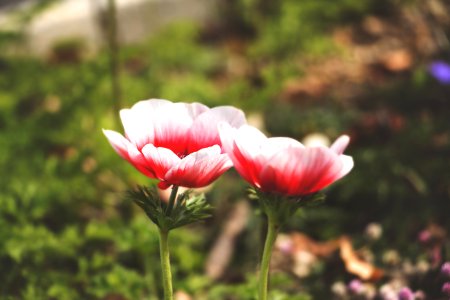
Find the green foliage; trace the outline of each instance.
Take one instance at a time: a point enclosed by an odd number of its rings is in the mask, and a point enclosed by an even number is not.
[[[343,234],[359,234],[367,223],[375,221],[383,225],[386,233],[380,244],[390,248],[397,247],[405,253],[420,254],[414,235],[429,222],[438,223],[448,229],[450,205],[448,190],[450,145],[448,141],[449,88],[431,80],[423,67],[391,78],[381,87],[374,84],[360,87],[363,93],[349,102],[329,96],[312,101],[279,101],[286,81],[305,75],[304,58],[320,58],[341,54],[328,32],[335,26],[361,19],[368,14],[378,13],[394,1],[326,0],[284,1],[242,0],[234,2],[242,15],[234,16],[253,29],[254,35],[245,39],[245,49],[236,54],[222,48],[227,39],[211,45],[202,41],[202,28],[192,23],[182,22],[170,26],[145,43],[124,47],[121,52],[121,80],[125,98],[122,106],[126,107],[141,99],[165,97],[175,101],[199,101],[212,106],[228,104],[264,114],[266,128],[271,135],[291,136],[300,139],[310,133],[321,132],[333,138],[344,131],[354,137],[347,152],[354,157],[355,168],[347,177],[327,191],[327,204],[312,208],[306,207],[291,218],[286,229],[301,230],[319,239],[331,239]],[[82,54],[75,63],[64,60],[37,60],[1,51],[0,56],[0,218],[0,299],[161,299],[160,271],[157,228],[129,201],[124,201],[124,191],[134,184],[148,185],[154,183],[117,156],[101,133],[101,128],[122,130],[112,109],[108,57],[104,52],[88,60]],[[218,181],[206,198],[217,208],[213,220],[205,220],[206,224],[179,228],[171,233],[170,240],[175,287],[186,290],[196,299],[254,299],[256,292],[256,277],[243,275],[254,271],[257,263],[261,220],[252,214],[248,226],[236,242],[236,252],[225,278],[215,282],[203,275],[205,255],[219,233],[232,203],[245,196],[244,183],[234,174]],[[285,274],[272,276],[272,299],[312,299],[330,299],[329,283],[343,276],[338,267],[327,268],[326,262],[309,277],[300,281]],[[208,207],[203,198],[183,196],[174,211],[176,225],[191,223],[186,217],[186,210],[193,210],[203,219],[203,209]],[[22,33],[1,31],[0,38],[2,50],[22,39]],[[235,74],[229,67],[232,55],[238,55],[245,63],[244,72]],[[81,51],[80,43],[59,44],[59,52]],[[163,208],[145,204],[149,193],[141,189],[141,203],[147,210]],[[28,22],[31,14],[22,18]]]
[[[346,0],[333,1],[321,0],[309,0],[303,1],[289,0],[265,4],[264,1],[257,0],[249,1],[242,0],[242,6],[245,7],[243,18],[255,27],[259,34],[259,38],[251,48],[253,55],[261,55],[272,58],[282,59],[287,55],[291,55],[298,51],[317,54],[330,54],[335,48],[328,38],[322,34],[334,26],[340,24],[358,19],[365,14],[369,13],[375,4],[381,1],[368,1]]]
[[[167,71],[168,70],[179,72],[207,73],[215,70],[218,66],[220,62],[220,52],[215,51],[196,42],[199,38],[199,27],[195,23],[183,22],[168,27],[149,42],[149,57],[150,61],[155,68],[160,68]]]
[[[187,191],[178,195],[172,208],[159,197],[155,188],[148,188],[140,185],[137,189],[128,191],[128,198],[142,208],[153,223],[157,225],[162,230],[167,231],[212,217],[211,216],[211,206],[207,203],[203,194],[199,195],[192,195],[192,191]]]
[[[225,299],[234,300],[253,300],[257,299],[257,278],[253,275],[248,275],[244,284],[216,284],[209,289],[207,297],[204,299],[219,300]],[[273,288],[268,295],[269,299],[284,300],[309,300],[313,298],[297,289],[299,286],[293,277],[278,273],[274,273],[271,278],[271,287]],[[290,292],[282,292],[286,290]]]

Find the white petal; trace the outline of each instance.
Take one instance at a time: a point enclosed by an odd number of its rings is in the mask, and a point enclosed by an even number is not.
[[[121,134],[111,130],[107,130],[103,129],[102,131],[115,151],[123,158],[128,160],[129,159],[128,152],[128,147],[130,146],[130,142],[124,137]]]
[[[352,169],[354,165],[353,157],[345,155],[340,155],[339,157],[343,165],[343,166],[338,176],[338,179],[341,178],[349,173]]]
[[[252,126],[247,125],[243,125],[243,126],[239,128],[235,137],[235,143],[237,147],[238,147],[240,151],[246,158],[250,159],[254,157],[261,152],[261,148],[263,144],[267,141],[267,137],[258,129]]]
[[[225,122],[237,128],[246,123],[245,116],[242,111],[231,106],[224,106],[211,109],[203,113],[196,118],[189,132],[189,152],[193,152],[203,148],[221,144],[217,126],[220,122]]]
[[[287,148],[298,148],[302,149],[305,148],[301,143],[294,139],[286,137],[276,137],[272,138],[269,138],[261,145],[261,149],[259,154],[263,156],[268,159],[275,154],[280,151]]]
[[[154,142],[154,122],[160,114],[160,111],[173,104],[167,100],[155,99],[140,101],[135,104],[129,109],[123,109],[119,112],[126,135],[131,142],[135,144],[138,149],[140,149],[147,144]]]
[[[348,145],[350,141],[350,140],[349,136],[345,135],[341,135],[331,146],[330,149],[334,151],[334,152],[338,154],[342,154]]]

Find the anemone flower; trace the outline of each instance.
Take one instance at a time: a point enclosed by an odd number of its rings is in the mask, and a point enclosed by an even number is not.
[[[160,99],[152,99],[138,102],[129,109],[121,109],[120,115],[124,128],[126,137],[114,131],[108,130],[102,130],[116,152],[130,163],[138,170],[145,175],[159,180],[158,187],[165,189],[173,185],[194,188],[206,186],[216,179],[233,165],[227,155],[223,153],[217,127],[218,122],[226,122],[229,126],[238,127],[246,123],[243,111],[230,106],[215,107],[211,109],[201,103],[173,103],[169,101]]]
[[[303,196],[312,194],[321,190],[346,175],[353,168],[353,158],[342,154],[349,142],[349,137],[344,135],[337,139],[331,147],[306,147],[294,139],[283,137],[267,138],[262,132],[251,126],[245,125],[236,130],[228,125],[222,122],[219,129],[223,149],[230,157],[238,173],[250,184],[264,192],[290,196]]]
[[[173,103],[167,100],[157,99],[152,99],[138,102],[129,109],[120,110],[120,115],[126,136],[111,130],[102,130],[116,152],[146,176],[159,180],[158,187],[165,190],[172,185],[172,190],[167,205],[162,203],[160,198],[151,190],[140,186],[137,191],[129,191],[130,198],[143,209],[149,217],[159,228],[161,268],[165,300],[173,300],[173,293],[168,242],[169,230],[203,219],[210,215],[206,212],[209,207],[202,197],[195,197],[188,199],[188,193],[184,193],[177,197],[178,187],[196,188],[208,185],[231,167],[232,163],[227,154],[223,153],[217,126],[218,122],[224,122],[231,127],[238,127],[246,123],[245,117],[242,111],[230,106],[215,107],[211,109],[201,103]]]
[[[318,192],[349,173],[353,166],[353,158],[342,154],[349,143],[349,137],[344,135],[337,139],[330,148],[320,146],[316,147],[306,147],[294,139],[282,137],[268,138],[261,132],[252,126],[244,125],[236,129],[225,123],[219,123],[219,131],[223,149],[229,156],[232,161],[237,172],[248,182],[256,188],[262,211],[266,214],[268,221],[268,229],[260,268],[259,289],[259,300],[267,300],[269,267],[272,250],[280,227],[296,210],[306,198]]]

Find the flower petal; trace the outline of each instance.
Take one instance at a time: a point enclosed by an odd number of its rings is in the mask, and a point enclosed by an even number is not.
[[[264,134],[254,127],[246,125],[241,126],[239,129],[232,128],[228,123],[220,123],[218,127],[223,151],[228,154],[236,170],[246,181],[255,186],[259,186],[257,178],[255,175],[255,169],[253,165],[254,158],[260,150],[260,145],[267,139]]]
[[[259,153],[258,154],[258,155],[266,157],[268,159],[275,154],[284,149],[289,148],[298,148],[302,149],[305,148],[303,144],[294,139],[286,137],[275,137],[273,138],[269,138],[265,140],[263,144],[261,144],[260,148],[261,148]]]
[[[340,155],[340,159],[343,165],[343,166],[336,180],[341,178],[349,173],[352,169],[354,165],[354,162],[352,157],[345,155]]]
[[[261,173],[261,185],[263,190],[276,192],[289,195],[307,195],[319,191],[340,178],[344,164],[337,154],[324,147],[314,147],[312,148],[289,148],[276,154],[271,158],[270,163],[265,166]]]
[[[311,176],[311,180],[305,182],[305,188],[309,188],[309,193],[313,193],[325,188],[336,181],[341,178],[345,167],[344,162],[341,158],[345,155],[335,156],[334,157],[334,153],[324,152],[326,154],[326,158],[317,158],[322,163],[321,167],[315,169],[316,172]],[[350,171],[349,168],[344,175]]]
[[[341,135],[331,146],[330,149],[334,151],[334,152],[338,154],[342,154],[348,145],[350,141],[350,140],[349,136],[345,135]]]
[[[216,179],[233,165],[232,163],[226,154],[221,154],[220,146],[216,145],[190,154],[181,160],[179,164],[170,169],[166,175],[165,179],[167,183],[187,187],[194,188],[206,186]]]
[[[129,109],[121,109],[120,114],[121,120],[127,137],[139,150],[148,143],[154,143],[154,121],[159,111],[164,109],[172,104],[170,101],[159,99],[151,99],[140,101],[135,104]]]
[[[152,170],[148,168],[145,159],[140,151],[136,147],[135,145],[131,143],[125,138],[120,134],[114,131],[108,130],[103,130],[103,132],[112,146],[115,151],[123,158],[129,162],[137,169],[142,173],[147,176],[151,178],[155,178],[155,175]]]
[[[129,160],[128,152],[128,148],[130,144],[130,143],[124,136],[119,133],[111,130],[107,130],[103,129],[102,130],[104,134],[115,151],[123,158],[127,160]]]
[[[289,192],[294,184],[294,181],[298,180],[302,175],[302,170],[298,163],[298,160],[306,150],[299,148],[286,148],[272,156],[270,160],[263,167],[259,175],[259,179],[262,191],[273,192],[290,195]]]
[[[228,123],[222,122],[218,124],[219,135],[221,140],[222,147],[222,151],[228,155],[237,171],[245,180],[250,181],[251,176],[249,174],[247,168],[244,166],[246,161],[242,161],[237,158],[241,157],[235,153],[235,147],[234,140],[237,133],[237,129],[231,127]]]
[[[147,176],[151,178],[157,178],[152,168],[147,162],[145,158],[141,152],[134,145],[130,144],[128,148],[128,150],[129,162],[137,169],[142,173]]]
[[[154,145],[158,147],[162,147],[170,149],[179,156],[183,156],[188,154],[187,147],[187,143],[189,136],[188,132],[193,123],[195,117],[208,109],[208,107],[198,103],[194,103],[190,104],[186,103],[170,103],[172,104],[158,111],[153,121],[155,136],[154,141]]]
[[[137,102],[129,109],[121,109],[120,114],[127,138],[140,150],[147,144],[153,144],[157,147],[162,147],[170,149],[176,153],[181,155],[185,155],[186,149],[187,133],[192,124],[194,119],[199,115],[208,110],[208,107],[199,103],[173,103],[167,100],[161,99],[151,99]]]
[[[168,170],[180,162],[180,158],[176,155],[170,150],[165,148],[159,147],[158,148],[151,144],[148,144],[143,147],[142,152],[148,164],[151,168],[158,179],[163,180]]]
[[[221,145],[221,143],[217,127],[220,122],[225,122],[229,124],[233,127],[238,128],[246,123],[245,114],[240,110],[231,106],[222,106],[213,108],[203,113],[196,118],[189,132],[189,141],[188,152],[191,153],[203,148],[209,147],[213,145]]]

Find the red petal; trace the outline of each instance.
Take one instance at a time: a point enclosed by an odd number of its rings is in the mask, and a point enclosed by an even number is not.
[[[103,129],[103,132],[106,137],[115,151],[123,158],[127,160],[129,160],[128,152],[128,148],[131,143],[124,137],[121,134],[111,130],[107,130]]]
[[[261,181],[262,189],[266,191],[271,191],[289,195],[305,195],[317,192],[337,180],[343,167],[341,159],[334,152],[322,147],[316,147],[303,149],[297,148],[289,148],[273,156],[270,162],[261,172]]]
[[[165,178],[167,182],[176,185],[193,188],[202,187],[208,185],[232,166],[232,163],[226,154],[221,154],[220,146],[214,145],[216,146],[209,147],[193,153],[181,160],[179,164],[168,171]]]
[[[163,190],[164,190],[170,187],[173,184],[168,184],[170,183],[163,181],[161,181],[157,184],[158,188],[159,188]]]
[[[129,162],[137,169],[142,173],[147,176],[151,178],[155,178],[155,175],[152,170],[147,167],[146,163],[144,158],[138,149],[119,133],[109,130],[103,130],[105,135],[114,149],[121,157],[125,159]]]
[[[142,152],[145,158],[147,165],[151,166],[151,168],[155,174],[158,179],[163,180],[165,176],[169,169],[176,165],[180,162],[180,158],[176,155],[169,149],[158,147],[157,149],[153,144],[148,144],[143,147]]]
[[[154,145],[158,147],[162,147],[170,149],[176,154],[180,156],[187,154],[187,143],[189,136],[189,128],[192,126],[194,118],[203,111],[209,109],[205,106],[198,103],[189,104],[185,103],[173,103],[162,109],[158,110],[157,114],[152,121],[154,126],[155,136]]]

